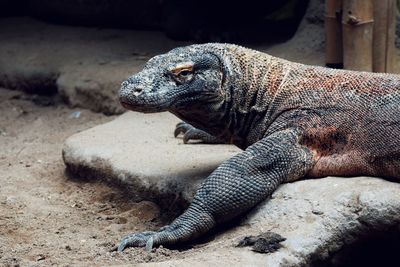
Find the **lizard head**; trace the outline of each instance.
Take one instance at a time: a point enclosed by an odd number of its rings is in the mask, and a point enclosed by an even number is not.
[[[119,100],[124,107],[130,110],[148,113],[153,112],[170,111],[174,113],[178,113],[183,112],[187,109],[206,109],[221,101],[222,95],[221,91],[224,81],[224,67],[220,55],[211,51],[205,49],[201,49],[202,45],[194,45],[192,46],[177,48],[167,53],[154,57],[147,62],[142,71],[130,77],[122,83],[119,95]]]

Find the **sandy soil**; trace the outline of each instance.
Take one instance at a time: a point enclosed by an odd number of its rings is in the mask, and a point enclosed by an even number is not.
[[[86,110],[71,109],[55,99],[34,96],[1,88],[0,93],[0,254],[0,266],[33,266],[102,265],[134,263],[166,259],[180,252],[161,249],[149,254],[138,248],[134,253],[125,253],[109,252],[121,237],[121,233],[157,228],[165,223],[159,216],[159,209],[154,203],[143,201],[129,194],[122,194],[120,189],[103,184],[73,179],[66,174],[64,165],[60,154],[63,142],[70,135],[114,118]]]

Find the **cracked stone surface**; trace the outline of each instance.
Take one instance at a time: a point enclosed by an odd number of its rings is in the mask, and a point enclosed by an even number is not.
[[[340,252],[362,239],[366,240],[375,235],[400,236],[400,184],[378,178],[364,177],[349,178],[329,177],[327,178],[304,180],[282,185],[270,198],[262,203],[228,229],[217,232],[211,240],[192,249],[189,257],[156,263],[142,264],[152,266],[202,266],[206,265],[238,266],[320,266],[321,262],[340,262],[344,256]],[[173,128],[178,119],[167,113],[148,115],[128,112],[113,121],[76,134],[66,140],[63,151],[64,161],[71,172],[82,177],[104,179],[122,184],[134,193],[138,193],[149,199],[168,204],[180,202],[185,206],[202,180],[224,160],[239,152],[235,147],[224,145],[183,145],[181,140],[173,138]],[[234,247],[240,237],[248,235],[256,235],[266,231],[273,231],[285,237],[282,248],[273,254],[260,254],[252,252],[249,248],[238,248]],[[384,241],[376,244],[377,248],[386,246]]]

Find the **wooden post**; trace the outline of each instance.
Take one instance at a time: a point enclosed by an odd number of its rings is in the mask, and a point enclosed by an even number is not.
[[[325,61],[327,67],[338,68],[343,68],[343,55],[342,32],[342,26],[341,22],[342,18],[342,0],[326,0],[325,28],[326,38],[326,56]]]
[[[363,71],[372,71],[373,43],[373,0],[343,0],[343,14],[342,18],[343,42],[343,58],[344,68]]]
[[[393,71],[393,61],[395,50],[394,46],[395,30],[395,20],[396,4],[394,0],[374,0],[373,4],[374,6],[374,19],[373,42],[373,72],[389,72]]]
[[[395,0],[389,0],[388,7],[388,12],[387,19],[388,25],[387,44],[386,51],[387,49],[386,60],[386,68],[385,72],[389,72],[390,73],[394,72],[394,67],[396,60],[396,49],[395,45],[396,33],[396,20],[397,4]]]

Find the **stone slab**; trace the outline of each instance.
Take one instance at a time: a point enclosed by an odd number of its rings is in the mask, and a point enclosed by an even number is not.
[[[83,177],[103,179],[124,184],[134,192],[158,202],[173,201],[189,202],[200,182],[212,172],[222,162],[240,151],[237,147],[226,145],[183,144],[182,139],[173,137],[174,127],[179,121],[176,117],[168,113],[152,114],[143,114],[132,112],[127,112],[113,121],[74,135],[66,140],[63,150],[63,158],[69,170]]]
[[[391,182],[378,178],[365,177],[347,178],[329,177],[320,179],[304,180],[282,185],[270,198],[259,205],[232,228],[224,230],[216,234],[213,240],[190,251],[189,256],[164,262],[151,263],[150,266],[243,266],[318,266],[343,259],[341,252],[349,249],[360,239],[368,240],[371,236],[400,236],[400,183]],[[222,162],[241,150],[227,145],[184,145],[181,140],[173,137],[174,125],[180,120],[167,113],[146,115],[132,112],[127,112],[113,121],[76,134],[66,140],[63,150],[63,157],[68,169],[80,177],[103,179],[121,184],[133,193],[157,202],[167,207],[174,203],[184,203],[183,208],[191,199],[200,182]],[[248,235],[255,235],[267,231],[273,231],[285,237],[284,247],[272,254],[256,254],[248,248],[239,248],[233,247],[239,238]],[[377,250],[388,245],[383,241],[374,243]]]

